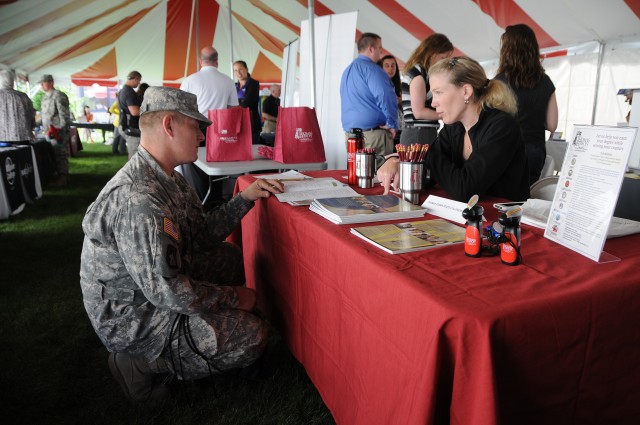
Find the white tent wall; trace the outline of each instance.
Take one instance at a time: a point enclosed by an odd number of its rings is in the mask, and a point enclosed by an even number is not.
[[[299,98],[299,89],[300,80],[298,72],[297,59],[299,51],[300,40],[297,39],[285,46],[281,68],[282,70],[282,79],[281,102],[281,107],[287,107],[296,105]]]
[[[598,62],[597,43],[593,42],[588,45],[581,45],[573,52],[566,56],[546,58],[543,62],[543,66],[556,87],[556,96],[558,104],[559,116],[557,131],[563,132],[565,137],[569,137],[575,124],[591,124],[593,114]],[[606,46],[601,67],[595,118],[594,125],[616,125],[624,120],[629,108],[624,101],[624,96],[616,95],[619,89],[640,87],[640,47],[635,43],[612,43],[611,46]],[[482,63],[489,77],[495,76],[498,64],[497,60]]]
[[[618,90],[630,88],[640,88],[640,45],[627,44],[621,46],[608,48],[606,49],[601,73],[595,124],[610,125],[615,125],[619,122],[624,122],[630,106],[625,102],[625,97],[617,94]],[[637,100],[639,105],[640,100]]]
[[[353,59],[353,43],[358,15],[357,11],[343,14],[336,14],[314,19],[315,43],[315,66],[316,84],[315,105],[312,104],[311,86],[310,44],[309,25],[308,20],[302,21],[300,43],[301,54],[300,59],[300,106],[315,106],[319,124],[325,147],[325,152],[329,169],[346,169],[346,154],[345,139],[341,124],[340,83],[343,71]]]

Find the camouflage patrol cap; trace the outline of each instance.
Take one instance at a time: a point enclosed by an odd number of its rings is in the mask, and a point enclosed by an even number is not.
[[[197,96],[193,94],[177,89],[168,87],[157,86],[153,87],[149,87],[145,92],[143,101],[140,107],[140,116],[150,112],[163,111],[176,111],[188,117],[198,120],[201,124],[210,125],[212,122],[199,112],[197,102]]]
[[[53,82],[54,80],[52,75],[50,74],[44,74],[40,80],[39,83],[46,82]]]

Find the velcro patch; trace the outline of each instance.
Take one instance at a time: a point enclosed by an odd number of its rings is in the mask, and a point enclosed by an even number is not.
[[[178,228],[171,220],[165,217],[163,219],[163,230],[167,235],[171,236],[174,240],[178,241],[180,240],[180,236]]]

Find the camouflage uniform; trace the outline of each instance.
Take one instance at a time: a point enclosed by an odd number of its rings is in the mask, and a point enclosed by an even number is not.
[[[171,370],[181,379],[195,379],[207,376],[212,372],[247,366],[258,358],[266,346],[267,331],[264,322],[250,313],[235,308],[239,303],[236,291],[226,284],[243,284],[244,276],[241,254],[236,247],[223,241],[254,204],[237,196],[209,214],[204,214],[198,196],[179,173],[169,177],[144,148],[140,146],[139,153],[128,162],[105,187],[88,210],[83,221],[85,237],[82,253],[80,276],[85,308],[96,332],[109,351],[141,356],[149,363],[162,356]]]
[[[41,108],[41,113],[43,128],[45,132],[49,129],[49,124],[59,129],[60,136],[61,140],[53,143],[57,172],[63,175],[68,175],[68,166],[67,147],[70,142],[70,120],[69,101],[67,95],[54,88],[51,92],[45,94],[42,99]]]

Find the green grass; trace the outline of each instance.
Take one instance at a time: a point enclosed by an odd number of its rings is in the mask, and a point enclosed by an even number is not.
[[[83,238],[81,222],[87,208],[104,185],[126,161],[126,157],[112,155],[110,146],[99,144],[84,144],[84,151],[70,161],[70,185],[61,189],[45,189],[43,197],[18,215],[0,223],[0,301],[0,339],[4,345],[0,354],[2,394],[0,405],[4,419],[12,418],[11,424],[270,424],[276,425],[299,424],[334,424],[333,419],[301,366],[291,355],[277,334],[273,333],[269,343],[275,354],[275,371],[270,377],[259,382],[251,382],[227,375],[190,383],[176,381],[172,383],[173,398],[156,410],[131,405],[123,396],[107,365],[108,354],[94,332],[84,310],[79,283],[80,254]]]

